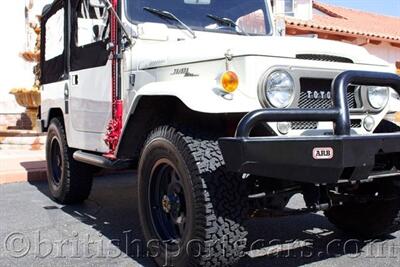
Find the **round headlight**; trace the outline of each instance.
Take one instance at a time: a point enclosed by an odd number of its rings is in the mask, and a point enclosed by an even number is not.
[[[367,92],[369,104],[374,108],[376,109],[380,109],[384,107],[385,107],[388,102],[389,98],[389,89],[386,87],[380,87],[368,86],[368,94]]]
[[[283,70],[279,70],[273,72],[268,76],[266,81],[264,84],[264,92],[267,102],[272,106],[276,108],[285,108],[289,106],[292,102],[294,97],[294,89],[295,87],[293,79],[289,73]]]

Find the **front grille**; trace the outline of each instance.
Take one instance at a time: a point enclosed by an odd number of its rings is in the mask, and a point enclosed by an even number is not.
[[[310,130],[317,129],[318,127],[318,122],[314,121],[309,122],[307,121],[302,121],[298,122],[292,122],[291,125],[291,129],[294,130]],[[361,120],[357,119],[358,120],[351,120],[351,128],[360,128],[362,127]]]
[[[351,59],[343,57],[329,55],[319,54],[297,54],[296,57],[298,59],[309,60],[320,61],[329,62],[348,63],[355,63]]]
[[[362,127],[361,120],[359,119],[355,120],[351,120],[351,128],[360,128]]]
[[[332,80],[328,79],[319,79],[301,78],[300,81],[301,90],[298,104],[298,108],[305,109],[328,109],[333,107],[333,103],[330,95],[330,91]],[[313,121],[311,122],[292,122],[292,130],[301,130],[318,129],[318,122]],[[356,96],[355,91],[357,86],[351,86],[348,88],[347,99],[350,110],[351,109],[357,108]],[[352,120],[352,128],[361,128],[361,121],[358,123],[354,123],[354,125]]]
[[[298,104],[299,108],[310,109],[327,109],[332,108],[333,104],[331,99],[309,99],[308,97],[308,93],[306,92],[301,92],[300,95],[299,103]],[[356,103],[355,99],[354,90],[347,93],[348,104],[350,109],[352,109],[356,108]]]
[[[291,125],[291,129],[294,130],[304,130],[317,129],[318,127],[318,122],[312,121],[311,122],[305,121],[302,121],[298,122],[292,122]]]
[[[331,97],[327,97],[328,93],[330,96],[331,86],[332,80],[328,79],[315,79],[301,78],[300,81],[301,90],[300,95],[298,106],[299,108],[310,109],[327,109],[332,108],[333,104]],[[347,98],[348,104],[350,109],[353,109],[357,107],[356,103],[355,94],[356,86],[350,86],[348,89]],[[316,91],[318,96],[313,95]]]

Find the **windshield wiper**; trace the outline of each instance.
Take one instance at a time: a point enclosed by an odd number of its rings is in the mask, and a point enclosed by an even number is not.
[[[231,19],[229,18],[224,18],[210,14],[207,14],[207,17],[213,20],[222,25],[224,25],[235,29],[236,28],[240,30],[240,33],[242,33],[245,35],[249,36],[249,34],[243,30],[240,26]]]
[[[160,10],[148,7],[144,7],[143,9],[148,12],[152,14],[156,15],[160,17],[165,18],[176,21],[188,31],[189,31],[193,38],[193,39],[196,38],[196,35],[193,30],[178,18],[173,14],[170,12],[164,10]]]

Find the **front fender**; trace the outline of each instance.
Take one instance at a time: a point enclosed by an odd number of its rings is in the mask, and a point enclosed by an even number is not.
[[[142,96],[172,96],[177,98],[183,102],[188,108],[194,111],[206,113],[246,113],[256,109],[263,108],[257,98],[251,98],[243,94],[238,90],[232,94],[227,94],[217,87],[215,81],[211,81],[192,78],[186,78],[186,80],[157,82],[150,83],[139,89],[131,107],[131,112],[132,112]]]
[[[234,93],[229,98],[220,91],[216,86],[216,82],[197,79],[198,78],[184,78],[184,81],[180,80],[149,83],[137,90],[129,107],[125,112],[124,124],[121,137],[117,150],[117,158],[138,158],[147,134],[165,120],[174,119],[181,117],[184,119],[185,115],[189,115],[191,111],[199,116],[211,114],[208,118],[219,117],[214,115],[228,113],[233,115],[247,113],[254,110],[260,109],[261,105],[257,99],[252,99],[244,95],[238,90]],[[179,114],[173,112],[183,112]]]

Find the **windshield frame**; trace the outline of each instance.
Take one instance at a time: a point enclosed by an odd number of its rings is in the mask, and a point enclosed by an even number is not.
[[[269,0],[262,0],[265,4],[265,9],[267,13],[264,17],[265,22],[265,26],[269,26],[269,30],[264,34],[247,33],[247,37],[250,36],[274,36],[275,27],[273,23],[273,15],[271,7]],[[216,29],[207,29],[202,27],[198,27],[190,25],[187,25],[194,31],[208,33],[217,33],[224,34],[239,35],[246,36],[237,31],[223,31]],[[136,26],[139,24],[147,22],[148,21],[140,21],[136,20],[129,15],[128,8],[128,2],[133,0],[124,0],[124,15],[127,21]],[[170,29],[180,29],[179,25],[170,23],[154,22],[157,23],[161,23],[165,25]],[[165,11],[174,12],[169,10]],[[212,14],[215,15],[220,15],[218,14]]]

